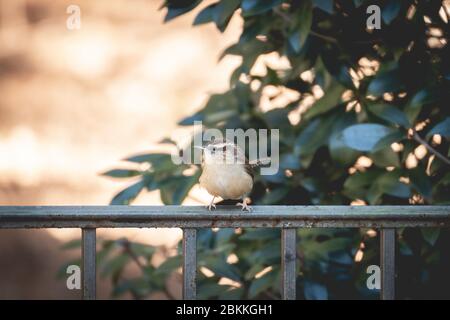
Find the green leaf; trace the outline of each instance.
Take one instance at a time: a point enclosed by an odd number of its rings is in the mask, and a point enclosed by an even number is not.
[[[332,129],[332,133],[329,139],[328,143],[330,154],[333,160],[339,164],[344,166],[353,164],[361,153],[357,151],[350,148],[344,143],[342,131],[346,128],[356,123],[356,118],[354,113],[343,113],[338,116],[335,122]]]
[[[329,48],[325,47],[321,54],[321,59],[326,70],[326,71],[347,88],[354,90],[354,85],[351,76],[349,72],[350,66],[347,56],[343,56],[340,50],[337,46],[333,46]],[[325,92],[328,90],[325,86],[324,90]]]
[[[302,1],[299,10],[295,13],[296,19],[296,24],[288,38],[289,43],[294,51],[298,54],[302,49],[309,34],[311,28],[313,15],[312,10],[311,3],[306,0]]]
[[[378,97],[382,95],[387,92],[397,92],[404,88],[403,82],[397,69],[386,71],[379,74],[371,81],[368,87],[368,94],[374,95],[374,96]]]
[[[131,243],[130,244],[130,250],[137,256],[141,256],[149,260],[152,257],[156,250],[156,248],[149,245],[133,242]]]
[[[377,190],[381,194],[386,194],[397,197],[402,198],[409,198],[411,195],[411,190],[410,186],[404,183],[399,180],[400,176],[400,172],[397,170],[388,172],[379,176],[374,183],[371,189],[372,192]]]
[[[384,22],[388,25],[397,17],[400,11],[401,7],[401,0],[388,0],[387,4],[383,7],[382,12],[382,18]]]
[[[327,117],[318,117],[312,120],[302,131],[297,138],[295,142],[294,153],[295,154],[300,156],[302,166],[308,167],[316,150],[328,142],[329,138],[331,134],[331,129],[334,123],[336,117],[335,113]]]
[[[442,184],[446,186],[450,186],[450,172],[447,172],[439,182],[439,184]]]
[[[250,269],[248,269],[244,276],[245,280],[250,280],[254,278],[256,274],[257,274],[263,270],[266,266],[265,266],[258,264],[253,264]]]
[[[148,291],[148,285],[145,280],[140,278],[125,280],[124,280],[114,286],[111,296],[114,298],[117,298],[127,293],[128,292],[132,292],[137,293],[135,292],[140,291],[142,295],[143,291]]]
[[[115,249],[116,241],[108,240],[104,240],[102,243],[102,248],[97,252],[96,256],[96,260],[99,267],[104,265],[105,260],[106,260],[111,252]]]
[[[328,291],[325,285],[315,282],[309,280],[305,280],[304,285],[304,291],[305,299],[310,300],[327,300],[328,298]]]
[[[169,154],[165,154],[151,153],[149,154],[141,154],[130,157],[129,157],[123,160],[136,163],[142,163],[146,162],[151,163],[160,163],[164,161],[171,161],[171,155]]]
[[[414,123],[417,117],[420,113],[422,108],[421,106],[414,107],[410,105],[407,105],[404,109],[404,113],[410,123]]]
[[[413,252],[411,248],[403,241],[398,241],[399,249],[400,253],[403,255],[408,256],[412,256],[413,254]]]
[[[379,124],[367,123],[369,124],[359,124],[351,126],[347,128],[343,131],[343,140],[346,145],[351,148],[356,150],[363,151],[371,151],[380,140],[389,134],[393,133],[393,129]]]
[[[160,265],[159,265],[154,274],[160,276],[169,274],[172,272],[176,269],[181,267],[182,260],[182,256],[178,255],[176,256],[169,257]]]
[[[263,13],[270,10],[275,7],[279,5],[284,1],[282,0],[243,0],[241,6],[241,7],[243,11],[243,16],[245,17]]]
[[[395,170],[379,175],[375,180],[369,190],[366,197],[370,204],[375,204],[379,203],[379,199],[383,194],[387,194],[395,197],[404,198],[409,198],[411,195],[411,187],[404,183],[399,180],[401,174],[399,170]]]
[[[182,125],[193,125],[195,121],[203,121],[206,126],[215,126],[217,125],[216,121],[221,121],[228,118],[234,114],[237,114],[239,101],[237,97],[233,91],[229,91],[221,94],[214,94],[210,96],[205,106],[199,111],[195,114],[189,117],[184,119],[177,124]]]
[[[224,277],[238,282],[241,282],[242,280],[240,275],[240,271],[235,265],[226,263],[225,261],[219,261],[221,262],[216,262],[208,263],[207,267],[216,275],[220,277]]]
[[[400,131],[396,131],[392,133],[387,135],[378,141],[374,147],[373,146],[372,152],[375,152],[383,149],[392,145],[392,143],[396,142],[400,142],[402,140],[406,138],[406,134]]]
[[[369,111],[381,118],[391,123],[399,125],[408,128],[411,126],[407,117],[401,110],[394,106],[386,104],[375,104],[368,107]]]
[[[268,272],[261,277],[252,281],[250,286],[249,289],[248,295],[250,299],[252,299],[256,297],[261,293],[271,287],[272,287],[274,278],[273,272]]]
[[[222,32],[224,31],[233,14],[238,8],[241,2],[241,0],[230,0],[226,1],[219,1],[216,10],[214,10],[213,17],[219,30]]]
[[[342,102],[341,96],[346,89],[337,82],[333,82],[322,97],[318,100],[304,113],[303,117],[306,119],[310,119],[316,116],[324,113],[332,109],[338,105]]]
[[[114,274],[119,273],[123,270],[125,266],[130,260],[130,256],[126,254],[120,254],[111,259],[105,263],[102,271],[101,272],[101,276],[104,277]]]
[[[139,194],[145,186],[144,181],[140,181],[133,184],[121,191],[113,197],[110,204],[113,205],[127,205],[131,203]]]
[[[214,4],[209,5],[199,12],[194,20],[193,25],[199,25],[211,22],[215,21],[214,20],[214,12],[217,7],[217,3],[212,3]]]
[[[167,22],[181,15],[190,11],[196,7],[201,1],[202,0],[166,0],[165,5],[166,6],[168,10],[164,20],[164,22]]]
[[[176,145],[176,142],[171,139],[167,137],[166,137],[162,139],[157,143],[163,144],[167,144]]]
[[[262,205],[277,204],[289,193],[289,188],[285,187],[281,187],[275,189],[271,191],[266,192],[266,194],[262,197],[261,201],[260,201]]]
[[[296,170],[300,169],[301,165],[300,166],[299,158],[293,154],[289,153],[287,154],[283,154],[281,157],[280,164],[280,168],[283,169],[289,169]]]
[[[354,189],[358,189],[371,185],[376,179],[380,173],[379,171],[373,170],[368,170],[370,171],[360,172],[358,171],[351,175],[347,178],[344,184],[344,188]]]
[[[380,167],[388,167],[392,166],[396,167],[400,167],[400,165],[399,154],[395,152],[390,148],[392,147],[387,147],[385,148],[380,150],[376,152],[374,152],[370,154],[370,158],[373,160],[374,164]]]
[[[245,233],[244,234],[240,236],[240,240],[252,240],[250,241],[259,240],[264,240],[271,239],[279,235],[279,231],[275,229],[257,228],[259,229],[246,229]]]
[[[178,125],[183,126],[189,126],[193,125],[195,121],[203,121],[204,117],[205,116],[201,113],[198,113],[193,115],[185,118],[178,122]]]
[[[433,127],[426,135],[427,139],[431,138],[434,134],[439,134],[444,137],[448,139],[450,139],[450,117],[447,117],[447,118]]]
[[[279,262],[280,257],[280,253],[279,249],[281,245],[281,241],[276,238],[272,238],[265,241],[264,240],[265,244],[261,249],[251,252],[247,258],[248,261],[252,264],[266,264],[271,265]]]
[[[196,17],[192,25],[198,25],[211,22],[215,22],[219,30],[223,32],[228,24],[229,21],[234,12],[239,6],[241,0],[230,0],[226,1],[220,1],[212,4],[203,9]]]
[[[330,14],[333,14],[334,12],[334,5],[333,0],[313,0],[313,3],[315,7],[317,7]]]
[[[165,205],[177,205],[181,204],[189,192],[192,187],[197,183],[201,172],[198,172],[192,176],[185,177],[183,176],[173,177],[161,184],[160,188],[161,199]]]
[[[344,142],[342,133],[338,133],[330,136],[329,146],[331,158],[338,163],[342,165],[349,165],[355,162],[359,155],[360,154],[356,151],[347,147],[347,146]]]
[[[408,119],[410,123],[414,123],[417,117],[420,113],[423,107],[424,106],[429,104],[435,101],[438,96],[438,92],[434,89],[422,89],[415,94],[410,100],[404,109],[404,112]]]
[[[141,174],[141,172],[137,170],[121,169],[115,169],[107,171],[103,173],[102,174],[102,175],[116,178],[127,178],[137,176]]]
[[[440,229],[436,228],[420,228],[421,232],[424,239],[429,245],[434,246],[436,242],[439,237],[440,233]]]
[[[210,299],[214,297],[218,296],[225,291],[231,287],[226,285],[221,285],[214,283],[207,283],[205,284],[199,285],[198,291],[197,298],[201,300],[204,299]]]
[[[67,242],[61,246],[61,249],[64,250],[68,250],[81,248],[81,239],[74,239],[72,240]]]
[[[436,100],[437,95],[438,97],[438,92],[436,92],[436,90],[425,89],[421,89],[423,90],[418,91],[411,99],[408,105],[414,108],[422,107],[422,106],[430,103]]]
[[[244,288],[240,287],[242,288],[231,288],[227,290],[222,292],[219,296],[219,300],[238,300],[242,299],[244,292]]]
[[[235,230],[231,228],[220,228],[215,234],[215,244],[217,248],[224,252],[230,249],[227,249],[227,246],[234,245],[234,242]]]
[[[417,191],[426,198],[430,198],[432,194],[432,184],[430,179],[431,178],[426,175],[424,168],[423,168],[419,166],[409,171],[409,176],[412,184]]]

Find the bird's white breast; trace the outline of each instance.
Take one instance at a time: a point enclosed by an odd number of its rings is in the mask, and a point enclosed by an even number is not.
[[[239,199],[247,193],[250,192],[253,186],[253,178],[247,173],[243,164],[208,164],[203,167],[203,172],[199,180],[201,186],[205,188],[208,192],[214,196],[218,196],[224,199]]]

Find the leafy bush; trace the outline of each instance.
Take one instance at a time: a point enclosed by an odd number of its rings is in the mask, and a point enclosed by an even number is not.
[[[450,96],[450,51],[448,39],[450,12],[441,1],[423,0],[350,1],[346,0],[221,0],[202,8],[192,24],[214,23],[222,33],[233,15],[243,18],[243,28],[238,42],[226,49],[222,55],[239,55],[243,60],[231,76],[229,91],[211,95],[204,107],[193,115],[180,121],[180,126],[190,126],[197,119],[210,128],[260,128],[280,130],[280,172],[273,176],[256,176],[251,198],[254,204],[284,204],[347,205],[354,203],[373,205],[390,204],[450,204],[449,146],[450,122],[448,103]],[[280,271],[280,233],[274,229],[244,230],[199,230],[199,266],[205,266],[215,274],[209,278],[199,271],[199,298],[278,298]],[[360,229],[298,229],[298,298],[316,299],[337,298],[378,298],[378,292],[366,289],[366,266],[379,263],[378,239],[374,230]],[[448,248],[449,231],[433,229],[400,229],[399,234],[399,298],[449,297],[446,288],[450,282],[446,269],[450,267]],[[195,168],[195,175],[184,175],[189,165],[174,165],[168,154],[143,154],[129,158],[130,168],[109,171],[104,175],[119,178],[133,177],[136,181],[113,198],[111,204],[128,204],[144,190],[160,190],[164,204],[180,204],[198,179],[201,168]],[[136,297],[146,297],[150,292],[163,290],[162,279],[180,266],[179,256],[170,258],[156,269],[150,264],[151,250],[147,253],[142,278],[125,281],[113,272],[117,292],[131,291]],[[166,22],[190,11],[200,4],[200,0],[166,1]],[[367,6],[374,4],[381,8],[381,29],[366,29]],[[254,73],[254,65],[268,54],[284,60],[284,68],[265,63],[265,74]],[[277,107],[266,111],[260,107],[262,99]],[[135,164],[148,163],[150,169],[142,171],[133,169]],[[122,252],[106,262],[106,268],[122,257]],[[233,284],[217,284],[221,278],[232,280]],[[106,242],[101,253],[107,250],[110,242]],[[235,257],[234,264],[228,260],[231,255]],[[162,143],[173,143],[169,138]]]

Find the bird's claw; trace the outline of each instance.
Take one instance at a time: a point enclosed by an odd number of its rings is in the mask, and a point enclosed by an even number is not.
[[[214,203],[210,203],[207,207],[208,210],[211,211],[212,211],[213,207],[215,211],[216,208],[216,205]]]
[[[251,211],[253,210],[252,207],[249,206],[245,200],[241,203],[240,202],[236,203],[236,206],[240,206],[242,207],[242,211],[252,212]]]

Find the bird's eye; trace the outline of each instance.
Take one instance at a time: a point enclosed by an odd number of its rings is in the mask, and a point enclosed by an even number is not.
[[[227,146],[224,146],[223,149],[224,153],[227,149]]]

